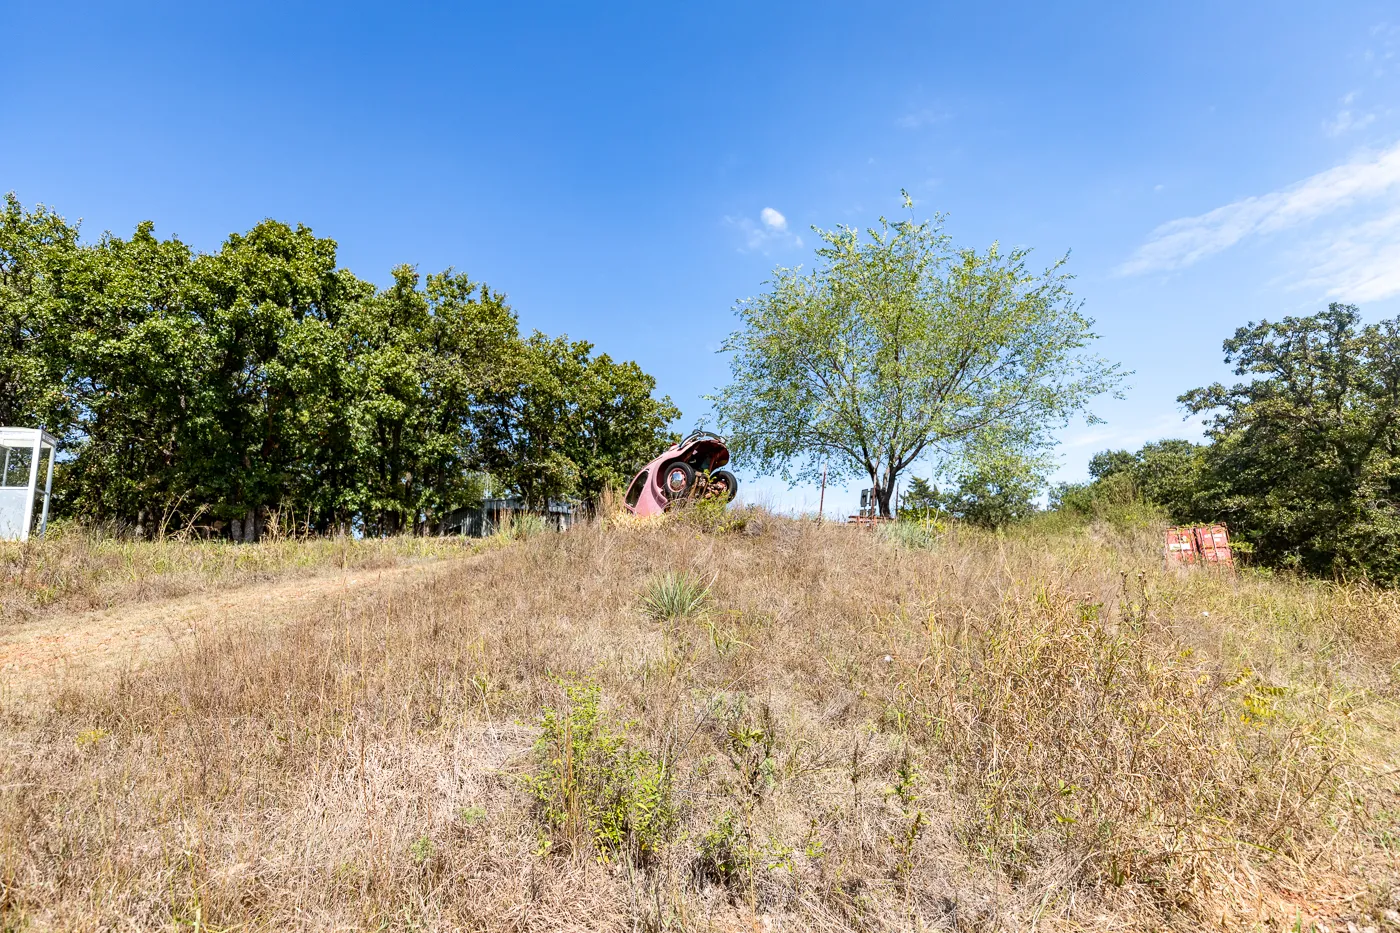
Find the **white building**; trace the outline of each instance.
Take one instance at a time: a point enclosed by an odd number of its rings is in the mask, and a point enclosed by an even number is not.
[[[46,528],[52,482],[53,466],[57,444],[57,440],[41,429],[0,427],[0,540],[27,540],[34,525],[36,500],[40,501],[40,514],[38,520],[38,535],[42,537]],[[47,454],[44,482],[41,495],[38,484],[41,464],[46,450]]]

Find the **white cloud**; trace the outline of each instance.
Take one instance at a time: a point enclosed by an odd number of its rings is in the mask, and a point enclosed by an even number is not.
[[[1400,191],[1400,144],[1333,168],[1278,191],[1239,200],[1194,217],[1181,218],[1159,226],[1119,270],[1121,274],[1136,274],[1185,268],[1206,257],[1222,251],[1253,235],[1266,235],[1301,226],[1346,208],[1387,206],[1390,211],[1400,211],[1396,196]],[[1359,237],[1366,235],[1364,227],[1354,227],[1350,233]]]
[[[1320,287],[1328,297],[1348,302],[1363,302],[1380,300],[1400,293],[1400,204],[1379,216],[1334,232],[1325,244],[1316,244],[1305,255],[1310,266],[1299,283],[1300,287]]]
[[[781,247],[787,248],[794,247],[800,248],[803,244],[802,238],[789,230],[786,218],[782,213],[772,207],[766,207],[761,210],[758,222],[749,217],[724,217],[725,223],[739,231],[743,239],[743,244],[739,249],[744,252],[761,252],[767,254],[774,248]]]
[[[1376,118],[1376,113],[1356,113],[1352,106],[1357,97],[1357,92],[1353,91],[1344,96],[1340,102],[1340,109],[1334,119],[1324,124],[1324,128],[1329,136],[1339,136],[1350,131],[1363,128],[1374,122]]]

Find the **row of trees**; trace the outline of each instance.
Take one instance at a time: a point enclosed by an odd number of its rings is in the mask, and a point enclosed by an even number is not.
[[[274,509],[314,532],[358,527],[369,534],[435,530],[452,509],[473,504],[493,485],[538,504],[552,497],[594,497],[607,485],[624,485],[632,468],[671,440],[667,427],[680,413],[635,363],[614,361],[585,342],[522,334],[504,295],[451,270],[425,276],[409,265],[394,268],[392,285],[381,289],[337,266],[335,241],[271,220],[229,237],[215,253],[199,253],[176,238],[160,239],[146,222],[128,239],[108,235],[85,245],[76,226],[44,207],[28,211],[10,194],[0,217],[0,424],[44,425],[66,442],[56,505],[60,512],[151,527],[203,523],[251,540]]]
[[[1149,444],[1136,452],[1107,451],[1092,458],[1090,483],[1058,488],[1053,503],[1064,510],[1099,514],[1141,500],[1160,507],[1178,522],[1224,521],[1259,563],[1329,576],[1363,577],[1387,584],[1400,583],[1400,318],[1363,326],[1357,307],[1334,303],[1318,315],[1252,323],[1224,342],[1225,357],[1246,380],[1230,386],[1217,384],[1185,393],[1179,400],[1189,412],[1208,416],[1206,444],[1170,440]]]

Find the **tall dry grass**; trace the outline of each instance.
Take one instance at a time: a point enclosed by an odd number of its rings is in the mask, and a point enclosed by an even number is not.
[[[1088,529],[1056,535],[948,533],[927,547],[905,548],[864,531],[749,514],[713,533],[714,523],[600,521],[564,534],[534,535],[489,551],[457,573],[386,591],[367,604],[333,606],[267,636],[227,630],[152,668],[97,683],[76,676],[42,700],[8,701],[0,713],[0,921],[14,929],[625,929],[658,930],[1307,929],[1386,924],[1397,880],[1396,691],[1400,611],[1393,593],[1285,580],[1163,570],[1154,534]],[[683,612],[656,611],[657,594],[682,576],[708,589]]]
[[[53,612],[86,610],[308,575],[331,569],[379,569],[406,562],[468,553],[473,544],[460,538],[399,538],[360,540],[349,538],[279,538],[246,545],[223,541],[179,540],[138,541],[80,527],[58,528],[56,534],[26,542],[0,542],[0,623],[22,621]]]

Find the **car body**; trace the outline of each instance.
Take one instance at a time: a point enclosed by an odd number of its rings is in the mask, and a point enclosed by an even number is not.
[[[732,473],[721,468],[730,462],[730,453],[724,438],[710,432],[696,431],[657,456],[638,472],[629,486],[624,501],[624,505],[634,516],[658,515],[680,502],[701,497],[724,495],[731,501],[737,493],[737,480]]]

